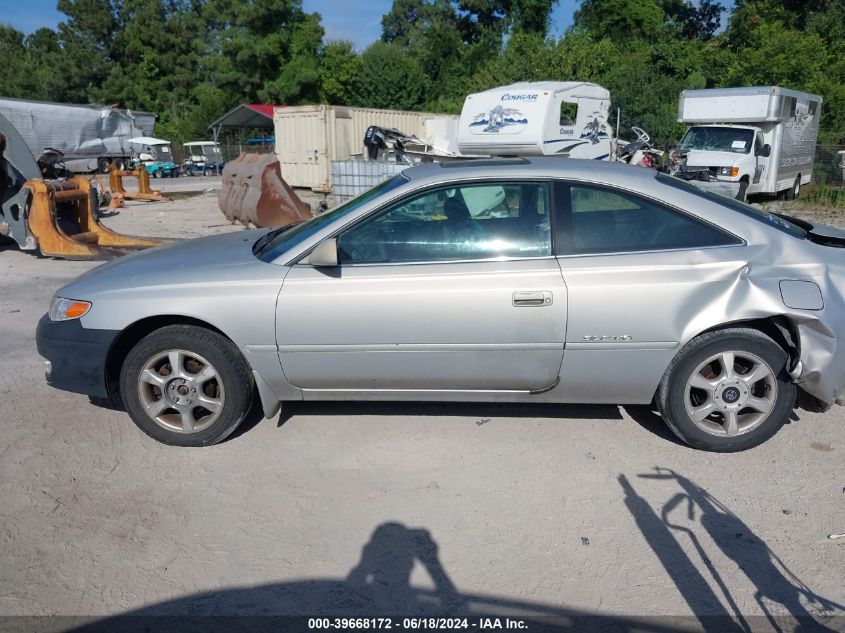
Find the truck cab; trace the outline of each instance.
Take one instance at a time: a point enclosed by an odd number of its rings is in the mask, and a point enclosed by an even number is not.
[[[762,127],[747,125],[723,124],[693,125],[688,128],[680,143],[679,148],[685,154],[687,168],[706,168],[709,173],[711,188],[730,197],[744,198],[748,195],[760,192],[764,189],[771,152],[771,125],[768,134]]]

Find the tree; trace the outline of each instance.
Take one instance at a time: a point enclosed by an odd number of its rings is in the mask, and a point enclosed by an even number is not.
[[[343,104],[350,103],[353,98],[353,90],[357,82],[361,64],[361,57],[357,55],[351,42],[341,41],[334,41],[326,44],[321,51],[319,69],[319,102],[330,104]]]
[[[396,44],[377,41],[365,50],[361,58],[361,65],[356,84],[353,91],[353,105],[377,108],[390,108],[410,110],[418,109],[423,102],[427,91],[426,77],[419,65],[403,48]]]
[[[663,24],[666,16],[658,0],[584,0],[574,16],[574,25],[585,30],[595,37],[629,41],[633,38],[650,38],[655,37]]]

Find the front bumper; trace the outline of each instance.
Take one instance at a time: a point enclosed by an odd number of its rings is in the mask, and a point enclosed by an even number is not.
[[[48,361],[47,383],[58,389],[103,398],[109,397],[106,381],[106,363],[108,352],[119,331],[91,329],[84,328],[79,319],[64,321],[52,321],[45,314],[39,321],[36,332],[36,341],[38,353]]]
[[[708,181],[694,180],[690,180],[689,182],[705,190],[713,192],[729,198],[736,198],[740,189],[740,182],[736,182],[713,180]]]

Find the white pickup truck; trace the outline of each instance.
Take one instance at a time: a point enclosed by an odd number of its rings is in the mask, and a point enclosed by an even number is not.
[[[752,194],[784,194],[788,199],[797,196],[802,186],[811,182],[814,157],[822,100],[819,96],[779,87],[744,87],[738,88],[687,90],[680,94],[678,121],[689,125],[680,146],[673,154],[673,173],[703,187],[742,200]]]

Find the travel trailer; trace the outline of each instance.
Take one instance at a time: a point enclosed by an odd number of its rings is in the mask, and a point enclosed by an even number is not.
[[[597,84],[585,82],[520,82],[469,95],[465,100],[458,125],[458,149],[465,155],[518,156],[556,155],[564,157],[609,160],[613,155],[613,134],[608,119],[610,104],[610,92]]]

